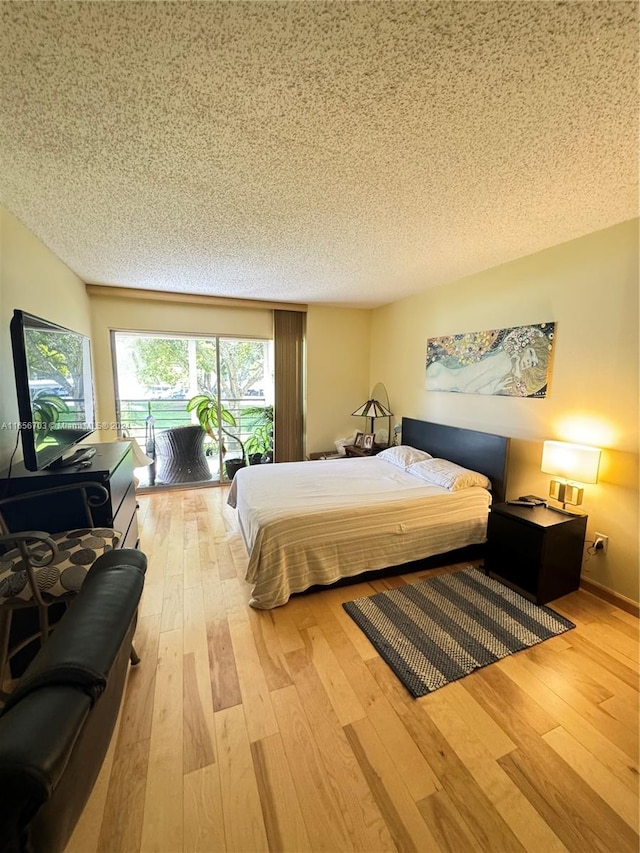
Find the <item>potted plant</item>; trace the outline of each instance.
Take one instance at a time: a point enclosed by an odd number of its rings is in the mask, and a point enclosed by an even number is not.
[[[244,445],[251,465],[273,461],[273,434],[274,412],[272,404],[263,407],[257,406],[252,406],[243,410],[243,416],[253,417],[253,432]]]
[[[232,480],[237,470],[246,466],[246,454],[245,445],[237,433],[231,431],[229,427],[237,428],[238,424],[233,414],[219,402],[217,396],[210,394],[197,394],[188,401],[186,408],[188,412],[195,412],[201,427],[216,443],[219,437],[219,432],[225,434],[239,444],[241,449],[242,458],[233,458],[225,460],[225,471],[228,479]],[[227,449],[222,442],[222,449],[225,454]]]

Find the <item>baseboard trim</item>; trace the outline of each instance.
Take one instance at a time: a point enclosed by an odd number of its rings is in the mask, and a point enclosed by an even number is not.
[[[581,588],[633,615],[640,619],[640,605],[629,599],[607,589],[592,581],[583,578],[580,582]]]

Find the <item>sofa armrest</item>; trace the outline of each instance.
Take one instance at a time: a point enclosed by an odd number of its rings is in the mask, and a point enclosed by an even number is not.
[[[32,692],[51,685],[76,687],[84,691],[94,702],[105,688],[110,672],[123,640],[135,616],[143,587],[146,558],[143,553],[134,549],[121,549],[108,552],[98,558],[89,571],[79,593],[71,603],[66,614],[26,671],[5,705],[5,713]]]
[[[91,698],[81,691],[68,687],[50,687],[25,697],[18,707],[3,713],[0,719],[0,831],[0,851],[23,850],[20,835],[22,830],[45,802],[50,798],[65,770],[75,744],[85,724],[91,708]]]

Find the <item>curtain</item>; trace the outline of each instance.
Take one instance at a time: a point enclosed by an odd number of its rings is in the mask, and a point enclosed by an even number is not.
[[[303,447],[304,389],[303,377],[304,357],[305,313],[301,311],[274,310],[274,362],[275,384],[274,425],[275,447],[274,462],[300,461],[304,458]]]

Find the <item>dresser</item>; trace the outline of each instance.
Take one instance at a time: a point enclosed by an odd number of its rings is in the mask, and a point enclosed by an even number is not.
[[[108,492],[108,501],[92,510],[96,526],[114,528],[122,533],[120,547],[136,548],[139,540],[136,512],[137,507],[133,471],[133,455],[130,442],[115,441],[92,445],[96,451],[88,467],[72,467],[32,472],[27,470],[21,462],[13,466],[7,491],[6,471],[0,481],[0,494],[9,496],[27,493],[73,483],[99,482]],[[51,533],[87,526],[80,493],[71,492],[67,494],[18,503],[12,515],[10,508],[4,509],[10,528],[14,530],[42,530]]]

